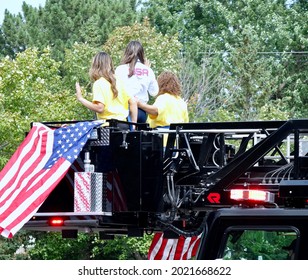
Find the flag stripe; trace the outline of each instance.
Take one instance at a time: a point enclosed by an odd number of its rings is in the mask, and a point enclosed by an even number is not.
[[[150,244],[149,254],[148,258],[152,260],[154,260],[158,254],[159,249],[162,247],[163,235],[159,233],[156,233],[153,238],[151,245]]]
[[[65,174],[68,163],[62,159],[56,164],[61,164],[61,168],[57,170],[57,174],[55,177],[54,172],[55,166],[49,170],[42,171],[36,174],[40,179],[34,181],[31,190],[22,195],[18,197],[18,200],[14,200],[14,202],[9,209],[9,212],[5,212],[0,215],[0,220],[2,220],[1,226],[10,227],[14,226],[14,221],[23,220],[24,216],[27,216],[28,212],[34,214],[39,206],[41,205],[52,190],[52,186],[60,181]],[[41,185],[42,178],[44,178],[45,184]],[[60,174],[60,170],[62,170],[62,177]]]
[[[162,232],[158,233],[155,233],[151,244],[149,249],[148,256],[148,260],[185,260],[190,259],[196,255],[199,247],[202,234],[197,236],[187,237],[181,236],[177,239],[170,239],[164,238],[164,234]]]
[[[16,179],[23,169],[19,167],[23,168],[23,164],[31,152],[34,152],[39,140],[37,138],[40,130],[35,125],[32,129],[28,135],[25,139],[23,143],[17,150],[9,161],[1,171],[0,176],[1,180],[0,185],[0,203],[6,200],[9,195],[10,195],[10,191],[14,190],[14,189],[17,184],[18,180]],[[21,147],[24,146],[24,148]]]
[[[32,142],[36,139],[33,135],[38,133],[38,129],[39,130],[44,128],[37,126],[33,126],[32,128],[22,143],[17,149],[11,158],[1,171],[2,179],[7,173],[11,173],[12,172],[14,168],[14,164],[17,164],[20,159],[22,159],[23,156],[19,156],[28,149],[26,148],[28,147],[33,148],[33,143],[31,146],[31,140]],[[30,146],[29,144],[30,142]]]
[[[39,143],[35,143],[37,147],[41,147],[41,154],[39,149],[35,150],[35,151],[31,157],[27,152],[24,156],[24,158],[21,162],[22,167],[20,168],[18,173],[14,176],[14,183],[13,183],[10,191],[10,195],[6,197],[6,208],[0,204],[0,213],[2,213],[10,204],[14,202],[15,204],[19,203],[18,198],[27,192],[28,192],[31,186],[31,180],[37,180],[40,178],[38,172],[42,171],[42,168],[47,160],[46,156],[49,156],[44,153],[46,149],[44,146],[47,144],[44,138],[46,138],[46,135],[42,135],[42,141]],[[30,186],[28,184],[30,180]],[[39,163],[42,161],[42,164]]]
[[[196,236],[193,236],[191,239],[190,243],[184,251],[185,253],[183,255],[182,259],[190,259],[194,256],[195,256],[199,247],[200,240],[201,239]]]
[[[40,189],[26,200],[17,211],[15,214],[15,220],[6,228],[10,229],[13,235],[21,228],[23,224],[29,220],[35,213],[51,192],[53,190],[53,186],[57,185],[64,176],[69,166],[69,164],[67,161],[61,165],[61,169],[57,169],[57,176],[54,175],[54,170],[50,169],[45,175],[48,179],[46,181],[45,188],[40,187]],[[63,159],[60,161],[64,161]]]

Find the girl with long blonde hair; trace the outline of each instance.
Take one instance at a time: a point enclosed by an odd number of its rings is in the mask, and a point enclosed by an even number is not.
[[[127,92],[122,81],[116,78],[112,61],[110,55],[105,52],[99,52],[94,57],[89,72],[90,79],[94,82],[92,90],[93,96],[92,102],[86,99],[82,95],[81,88],[78,82],[76,84],[76,96],[78,101],[88,108],[96,113],[98,119],[106,120],[115,119],[121,121],[126,121],[129,116],[132,123],[137,121],[137,104],[134,97]]]

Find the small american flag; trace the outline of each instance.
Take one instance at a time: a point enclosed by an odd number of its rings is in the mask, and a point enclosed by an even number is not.
[[[151,244],[149,249],[148,256],[148,260],[187,260],[195,257],[199,248],[202,233],[197,236],[187,237],[181,236],[177,239],[170,239],[164,238],[163,232],[155,233]]]
[[[79,154],[89,138],[93,128],[101,125],[101,121],[94,121],[92,122],[81,122],[56,129],[52,129],[41,123],[35,123],[29,133],[0,173],[0,234],[5,237],[11,238],[36,212],[51,192],[66,174],[72,163],[77,159]]]

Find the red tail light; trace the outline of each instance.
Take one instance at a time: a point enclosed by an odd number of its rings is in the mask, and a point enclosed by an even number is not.
[[[231,199],[239,201],[246,201],[259,202],[274,203],[274,194],[267,191],[257,190],[242,190],[239,189],[235,190],[231,190],[230,197]]]
[[[51,218],[49,221],[50,226],[63,226],[64,224],[64,220],[61,218]]]

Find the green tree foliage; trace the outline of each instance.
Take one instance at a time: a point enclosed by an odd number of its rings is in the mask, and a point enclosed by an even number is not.
[[[307,3],[303,1],[292,1],[292,5],[287,5],[287,1],[282,0],[272,1],[255,0],[235,1],[214,0],[210,1],[196,0],[192,1],[178,0],[151,0],[144,1],[142,11],[150,17],[150,21],[157,29],[163,33],[173,34],[178,33],[183,46],[184,55],[199,66],[204,60],[208,60],[207,54],[221,54],[221,60],[224,65],[225,80],[221,80],[220,74],[215,78],[224,83],[230,98],[228,103],[234,106],[226,109],[232,119],[260,119],[259,110],[269,102],[273,107],[284,105],[279,110],[289,112],[290,117],[304,117],[307,113],[307,94],[307,53],[305,53],[307,44],[307,31],[305,22],[307,18]],[[204,92],[189,92],[191,96],[195,94],[203,95],[208,94],[208,90]],[[206,102],[199,107],[207,107]],[[217,107],[217,111],[221,111],[221,107]],[[280,119],[286,116],[282,113]],[[214,96],[214,91],[209,95]]]
[[[35,242],[35,246],[28,251],[31,260],[67,260],[90,259],[91,257],[91,248],[93,247],[94,237],[88,234],[86,235],[80,235],[78,239],[63,239],[60,233],[54,232],[48,233],[43,233],[37,236]]]
[[[27,251],[29,247],[32,247],[34,239],[33,239],[32,235],[29,235],[29,233],[22,230],[16,234],[13,238],[8,239],[1,236],[0,237],[0,260],[23,260],[30,259],[29,255]]]
[[[7,56],[13,57],[15,53],[21,52],[25,50],[26,48],[26,34],[23,30],[24,23],[23,22],[22,17],[20,14],[16,16],[11,15],[6,9],[5,14],[5,16],[4,21],[1,27],[2,40],[0,41],[1,57],[9,55]]]
[[[246,230],[239,239],[234,242],[229,242],[232,240],[231,238],[227,244],[227,248],[224,259],[241,260],[241,259],[250,260],[256,260],[261,257],[264,260],[282,260],[287,259],[288,252],[282,248],[288,245],[295,239],[294,235],[280,233],[273,231],[251,230]]]
[[[292,5],[288,5],[286,0],[267,1],[262,0],[252,1],[254,0],[234,1],[214,0],[210,1],[196,0],[191,1],[183,0],[147,0],[143,2],[141,11],[149,17],[151,24],[164,34],[179,33],[180,40],[184,45],[186,51],[191,50],[196,55],[199,51],[203,52],[209,50],[226,50],[228,45],[234,46],[242,40],[241,32],[247,25],[251,25],[263,46],[259,51],[278,51],[305,50],[305,44],[303,44],[307,39],[305,36],[305,21],[307,14],[307,3],[300,1],[292,1]]]
[[[276,60],[275,56],[270,55],[266,56],[259,53],[260,43],[257,39],[257,35],[251,26],[247,25],[243,31],[243,41],[239,42],[238,46],[234,48],[230,48],[230,52],[225,57],[226,62],[225,67],[227,75],[224,78],[224,88],[229,94],[228,103],[226,107],[227,111],[234,114],[235,119],[242,120],[257,120],[261,119],[260,113],[262,108],[269,105],[277,110],[280,110],[281,114],[276,114],[277,120],[291,115],[289,114],[283,114],[283,110],[287,112],[285,104],[290,100],[287,96],[281,96],[281,98],[276,98],[272,95],[279,90],[280,80],[285,74],[284,68],[280,61]],[[272,110],[269,110],[266,118],[268,118]]]
[[[0,122],[0,146],[1,150],[0,161],[0,165],[3,167],[24,138],[27,131],[29,131],[31,122],[58,121],[72,120],[93,117],[93,115],[77,102],[73,91],[66,89],[69,87],[62,83],[62,79],[60,75],[60,69],[61,63],[57,62],[51,58],[49,49],[45,49],[42,53],[36,49],[29,49],[17,55],[16,59],[11,60],[8,56],[0,61],[0,109],[3,121]],[[70,86],[74,91],[74,83]],[[74,56],[69,56],[72,60]]]
[[[155,28],[151,27],[146,17],[142,23],[136,23],[131,26],[125,26],[116,28],[110,35],[103,47],[105,51],[111,54],[115,65],[118,65],[123,55],[126,45],[132,40],[139,40],[142,44],[144,48],[146,57],[151,61],[151,66],[157,76],[162,71],[168,69],[177,72],[180,68],[180,50],[182,46],[178,40],[177,35],[170,36],[168,35],[164,35],[156,31]]]
[[[92,59],[96,53],[100,50],[100,48],[94,47],[87,43],[75,43],[72,47],[65,50],[64,60],[61,67],[63,75],[63,86],[68,89],[72,89],[76,81],[78,81],[83,85],[88,85],[86,87],[88,91],[91,91],[91,86],[89,78],[89,69],[91,65]]]
[[[2,118],[0,125],[0,169],[4,166],[21,142],[33,121],[57,121],[91,119],[94,114],[75,100],[75,82],[80,81],[89,100],[91,99],[91,86],[88,75],[91,59],[98,50],[102,49],[112,55],[115,66],[119,63],[125,47],[130,40],[140,40],[156,74],[168,69],[179,73],[183,86],[183,96],[188,102],[191,121],[215,121],[251,119],[281,119],[307,117],[307,75],[307,31],[308,1],[296,0],[287,5],[285,0],[251,0],[235,1],[213,0],[146,0],[142,1],[141,9],[136,11],[136,0],[47,0],[44,7],[36,8],[24,3],[21,14],[13,15],[6,11],[4,20],[0,28],[0,110]],[[45,259],[144,259],[152,236],[138,239],[130,238],[117,238],[111,241],[102,240],[92,235],[80,235],[77,240],[62,240],[57,233],[35,235],[36,244],[23,258]],[[14,259],[16,250],[21,245],[28,246],[28,239],[15,236],[13,240],[0,240],[0,259]]]
[[[2,237],[0,237],[0,260],[10,260],[14,259],[15,252],[16,252],[20,245],[18,240],[17,239],[13,239],[7,240]]]
[[[60,233],[54,232],[50,232],[37,235],[34,247],[28,250],[29,258],[33,260],[76,260],[80,259],[105,260],[123,260],[146,259],[152,236],[148,235],[142,238],[115,237],[115,240],[100,240],[98,235],[93,233],[91,234],[79,233],[77,239],[63,239]]]
[[[7,11],[1,29],[3,34],[4,42],[1,54],[11,56],[30,47],[37,47],[44,48],[49,46],[52,47],[52,54],[54,59],[63,60],[64,48],[69,48],[76,42],[84,43],[87,42],[93,46],[98,46],[105,42],[110,32],[117,26],[128,25],[135,21],[136,14],[135,12],[136,0],[125,1],[119,0],[58,0],[47,0],[44,7],[34,8],[24,2],[22,8],[22,13],[16,16],[11,14]]]
[[[198,65],[191,59],[184,57],[182,60],[182,67],[179,75],[182,85],[182,94],[184,99],[188,101],[189,118],[191,122],[196,121],[216,121],[231,120],[232,118],[227,112],[228,105],[230,105],[229,98],[230,100],[229,94],[225,89],[224,81],[226,80],[226,75],[220,55],[212,54],[208,53],[202,60],[202,62]],[[221,112],[218,113],[218,107]],[[225,113],[226,117],[222,117]]]

